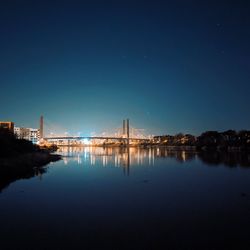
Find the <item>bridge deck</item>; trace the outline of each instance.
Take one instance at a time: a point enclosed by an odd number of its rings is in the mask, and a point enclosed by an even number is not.
[[[119,137],[110,137],[94,136],[67,136],[63,137],[45,137],[44,140],[76,140],[89,139],[89,140],[94,139],[98,139],[109,140],[107,139],[114,140],[127,140],[127,138]],[[135,138],[129,138],[129,140],[136,140],[140,141],[140,140],[142,141],[149,140],[151,139]]]

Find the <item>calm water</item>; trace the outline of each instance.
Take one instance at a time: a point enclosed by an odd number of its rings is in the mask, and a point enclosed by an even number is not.
[[[182,151],[169,151],[165,148],[143,149],[130,148],[128,153],[127,149],[114,148],[63,148],[58,151],[63,155],[63,160],[47,166],[44,174],[28,179],[18,180],[0,192],[0,249],[7,249],[250,249],[250,156],[236,153],[224,155],[216,153],[199,155],[195,153]]]

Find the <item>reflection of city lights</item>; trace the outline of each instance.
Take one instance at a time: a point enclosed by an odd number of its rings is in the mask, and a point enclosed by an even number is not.
[[[88,149],[84,148],[84,158],[85,162],[87,158],[87,150]]]
[[[150,147],[148,154],[148,160],[149,166],[151,164],[152,156],[152,149]]]
[[[151,147],[147,148],[133,147],[128,148],[126,147],[95,147],[91,146],[71,147],[68,146],[59,148],[58,153],[62,155],[64,164],[69,166],[72,161],[78,164],[83,164],[83,162],[85,167],[92,166],[117,167],[117,168],[121,167],[127,169],[131,168],[138,166],[153,166],[157,162],[159,158],[166,157],[175,159],[182,162],[186,161],[190,159],[190,157],[194,158],[198,156],[197,155],[184,150],[180,150],[178,151],[167,148],[161,147]]]
[[[108,164],[108,160],[107,156],[103,156],[102,159],[103,166],[106,166]]]
[[[79,154],[78,153],[77,160],[78,164],[81,164],[82,162]]]
[[[63,160],[65,165],[69,164],[68,163],[68,162],[67,158],[64,158]]]
[[[186,161],[186,155],[185,151],[182,151],[182,160],[185,161]]]
[[[90,157],[90,163],[91,165],[95,165],[96,161],[95,163],[96,159],[96,158],[94,154],[91,154]]]

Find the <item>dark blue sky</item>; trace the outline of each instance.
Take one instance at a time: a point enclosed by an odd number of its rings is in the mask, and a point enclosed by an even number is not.
[[[0,98],[0,120],[12,120],[19,126],[37,127],[40,114],[44,114],[46,119],[65,128],[71,132],[78,131],[87,134],[121,126],[122,119],[129,117],[133,126],[147,129],[148,133],[161,134],[182,132],[198,134],[205,130],[250,129],[249,105],[250,79],[250,1],[79,1],[52,1],[0,1],[0,83],[1,87]]]

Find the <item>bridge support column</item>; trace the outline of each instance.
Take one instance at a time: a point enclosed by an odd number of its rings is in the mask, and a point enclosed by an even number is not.
[[[40,140],[43,140],[44,136],[44,124],[43,115],[41,115],[40,118],[40,132],[39,130],[40,134]]]
[[[129,119],[127,119],[127,144],[129,147],[129,135],[130,137],[129,132]]]
[[[123,120],[123,135],[125,138],[126,132],[126,120]]]

